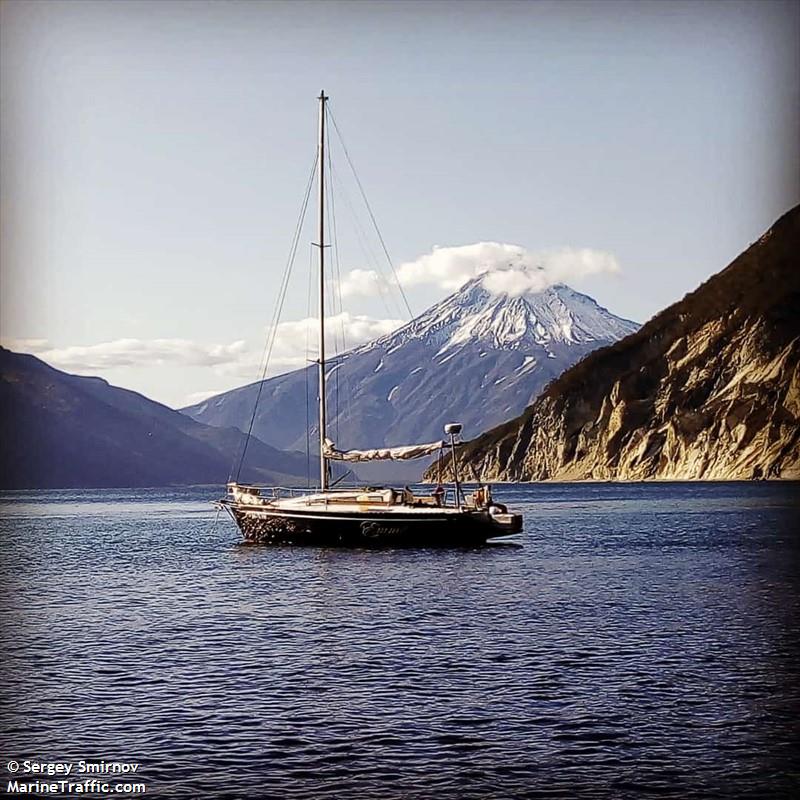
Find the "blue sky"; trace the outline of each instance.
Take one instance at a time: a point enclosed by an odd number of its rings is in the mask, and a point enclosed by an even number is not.
[[[323,2],[317,3],[73,2],[2,3],[2,178],[0,336],[68,371],[96,374],[173,405],[253,380],[315,148],[317,94],[324,87],[394,261],[410,275],[432,249],[492,242],[517,245],[534,255],[587,249],[619,268],[569,281],[621,316],[643,321],[723,267],[799,199],[800,5],[774,2],[546,3]],[[287,366],[306,355],[295,347],[307,329],[310,225],[302,238],[278,348]],[[402,313],[398,304],[359,294],[348,297],[350,342],[387,329]],[[449,293],[444,279],[405,286],[414,313]],[[359,249],[342,245],[341,271],[373,269]]]

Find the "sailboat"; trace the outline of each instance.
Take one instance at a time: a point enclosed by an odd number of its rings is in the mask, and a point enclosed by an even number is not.
[[[318,395],[319,469],[319,491],[302,491],[290,489],[267,489],[234,481],[228,483],[226,495],[217,504],[235,521],[247,543],[281,545],[359,547],[459,547],[481,545],[494,538],[516,534],[522,530],[522,515],[509,512],[505,505],[494,500],[490,485],[481,485],[467,497],[459,479],[456,453],[462,426],[456,422],[444,425],[444,433],[450,439],[422,444],[366,450],[340,450],[328,436],[326,426],[325,288],[325,179],[326,103],[328,99],[323,90],[319,97],[318,186],[319,322]],[[375,487],[338,489],[330,485],[330,462],[361,462],[379,460],[403,460],[443,453],[449,443],[453,477],[452,487],[436,486],[430,494],[416,494],[407,488]]]

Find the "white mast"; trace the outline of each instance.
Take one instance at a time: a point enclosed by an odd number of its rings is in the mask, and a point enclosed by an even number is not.
[[[325,197],[324,193],[325,165],[325,103],[327,99],[322,89],[319,98],[319,133],[318,156],[319,167],[318,176],[318,192],[319,198],[318,221],[319,273],[319,380],[319,437],[320,459],[320,489],[324,492],[327,488],[328,481],[327,470],[327,461],[324,454],[326,435],[326,400],[325,377],[325,309],[324,305],[325,294],[324,257],[325,248],[324,233],[324,211]]]

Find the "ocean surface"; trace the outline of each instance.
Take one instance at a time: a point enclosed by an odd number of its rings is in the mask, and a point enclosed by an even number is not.
[[[0,493],[2,576],[2,787],[10,778],[8,760],[135,762],[151,797],[401,799],[800,797],[800,500],[797,484],[523,485],[496,489],[496,496],[525,514],[525,531],[515,543],[470,550],[355,551],[242,546],[233,523],[210,508],[213,489]]]

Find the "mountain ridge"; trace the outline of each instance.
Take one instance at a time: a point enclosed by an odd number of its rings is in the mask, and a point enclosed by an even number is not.
[[[487,480],[550,480],[739,479],[771,477],[800,477],[800,335],[800,281],[796,255],[800,246],[800,207],[794,207],[732,263],[623,340],[592,353],[551,383],[538,399],[518,417],[500,425],[465,445],[458,460],[466,471]]]
[[[615,316],[588,297],[560,283],[538,293],[516,296],[488,292],[480,275],[397,330],[336,357],[328,373],[329,435],[344,449],[399,445],[441,438],[443,424],[457,420],[464,424],[465,433],[474,435],[521,410],[552,379],[591,350],[636,329],[637,324]],[[274,446],[293,449],[305,447],[307,423],[306,408],[313,408],[317,392],[316,367],[308,367],[265,380],[253,432]],[[180,410],[195,419],[210,425],[241,425],[250,420],[259,382],[221,394]],[[404,465],[386,464],[384,472],[410,479],[420,475],[424,467],[413,463]],[[373,465],[359,466],[358,472],[366,478],[376,473]],[[313,413],[308,420],[313,428],[315,417]]]
[[[103,378],[78,376],[60,371],[30,354],[19,354],[0,347],[0,436],[3,442],[0,481],[2,488],[102,488],[225,483],[236,452],[241,448],[245,436],[236,429],[210,428],[138,393],[111,385]],[[270,483],[305,483],[307,457],[300,453],[284,453],[256,439],[251,439],[245,478]]]

